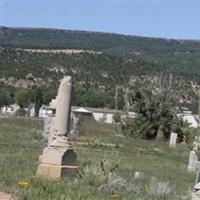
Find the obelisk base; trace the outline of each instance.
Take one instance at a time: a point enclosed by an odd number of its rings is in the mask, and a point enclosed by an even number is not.
[[[69,144],[66,137],[59,137],[54,140],[53,140],[49,146],[43,149],[43,153],[42,154],[39,158],[39,163],[40,161],[37,171],[36,175],[41,176],[47,178],[51,178],[55,179],[64,177],[77,175],[78,166],[76,164],[77,157],[75,153]]]
[[[37,169],[37,176],[53,179],[57,179],[68,176],[76,176],[77,174],[77,172],[79,168],[78,166],[69,166],[65,165],[61,166],[56,165],[44,164],[39,164],[38,168]]]

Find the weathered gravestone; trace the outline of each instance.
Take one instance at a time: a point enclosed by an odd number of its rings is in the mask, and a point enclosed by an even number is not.
[[[78,133],[79,135],[80,131],[80,119],[76,117],[74,117],[73,120],[73,124],[72,133]]]
[[[200,161],[197,161],[196,164],[196,171],[197,169],[196,176],[195,185],[196,185],[200,183]]]
[[[183,137],[181,144],[186,144],[187,142],[187,138],[184,134]]]
[[[157,132],[156,139],[156,140],[160,141],[164,141],[165,139],[164,132],[162,126],[159,126],[159,128]]]
[[[198,161],[197,164],[197,171],[195,185],[193,189],[194,189],[192,193],[192,200],[199,200],[200,198],[200,161]]]
[[[198,158],[195,151],[193,150],[191,152],[190,150],[189,159],[188,167],[187,168],[188,172],[195,172],[196,171],[196,167],[198,159]]]
[[[49,134],[52,124],[52,117],[48,117],[44,118],[44,131],[43,129],[44,134]]]
[[[44,136],[48,138],[48,145],[50,145],[53,139],[54,135],[54,129],[55,117],[46,117],[48,118],[44,118],[44,132],[43,130]]]
[[[31,106],[30,113],[30,117],[35,117],[35,104],[32,104]]]
[[[56,99],[54,101],[56,112],[53,126],[49,126],[53,128],[52,133],[53,135],[47,147],[43,149],[43,152],[39,159],[40,161],[37,171],[37,175],[49,178],[59,178],[70,175],[74,174],[78,168],[76,164],[76,155],[72,149],[68,141],[67,134],[69,131],[70,119],[71,99],[71,95],[72,81],[70,75],[61,81]]]
[[[170,138],[170,140],[169,147],[174,148],[176,147],[177,137],[177,133],[171,133]]]

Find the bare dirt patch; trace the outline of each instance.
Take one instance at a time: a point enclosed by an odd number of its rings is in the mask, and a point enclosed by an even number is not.
[[[33,52],[42,53],[63,53],[67,54],[80,53],[84,53],[97,54],[101,54],[102,52],[95,51],[91,50],[77,49],[23,49],[23,51]]]
[[[16,200],[16,199],[13,195],[1,192],[0,193],[0,200]]]

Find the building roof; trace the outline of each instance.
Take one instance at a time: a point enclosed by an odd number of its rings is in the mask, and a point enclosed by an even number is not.
[[[72,110],[73,113],[75,110],[75,113],[77,109],[82,109],[86,110],[90,112],[101,113],[108,113],[113,114],[117,112],[121,112],[119,113],[123,112],[119,110],[115,110],[104,108],[96,108],[86,107],[82,107],[72,106],[71,110]]]
[[[88,113],[92,113],[92,112],[84,108],[81,107],[73,110],[71,111],[75,112]]]

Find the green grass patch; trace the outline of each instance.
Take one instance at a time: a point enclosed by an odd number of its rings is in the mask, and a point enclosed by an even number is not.
[[[79,144],[73,143],[73,147],[78,156],[78,163],[80,166],[80,177],[63,179],[59,181],[53,181],[40,179],[35,176],[38,163],[38,157],[46,143],[42,136],[43,123],[41,120],[21,118],[9,118],[7,119],[0,119],[0,190],[12,193],[17,195],[19,199],[28,200],[88,200],[101,199],[110,200],[108,199],[149,200],[154,199],[185,200],[190,199],[190,191],[194,183],[195,178],[195,174],[189,174],[186,169],[188,162],[189,149],[188,145],[184,145],[178,144],[176,149],[170,149],[167,142],[150,141],[123,136],[117,126],[98,123],[86,123],[81,126],[83,135],[79,136],[75,135],[69,135],[71,141],[80,141],[90,144]],[[17,186],[19,181],[28,181],[29,187],[25,188]],[[141,172],[141,177],[137,179],[133,177],[136,171]],[[164,192],[161,192],[162,188]]]

